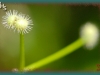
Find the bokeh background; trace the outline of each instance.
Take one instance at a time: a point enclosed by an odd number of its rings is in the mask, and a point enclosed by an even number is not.
[[[98,7],[98,6],[90,4],[84,5],[86,4],[39,4],[41,3],[34,4],[36,3],[30,4],[20,4],[12,3],[14,4],[8,3],[4,4],[7,6],[7,11],[9,10],[13,10],[13,9],[28,15],[30,16],[34,23],[32,31],[29,32],[29,34],[25,34],[25,50],[26,66],[30,64],[46,57],[56,52],[75,41],[76,40],[80,37],[79,35],[80,31],[80,27],[87,22],[91,22],[95,24],[100,30],[100,10]],[[100,40],[93,50],[89,50],[84,47],[84,46],[80,48],[72,53],[60,59],[42,67],[34,71],[45,71],[43,72],[50,71],[56,72],[60,71],[77,72],[75,71],[81,72],[79,71],[88,72],[98,72],[97,69],[98,69],[97,65],[100,64]],[[16,32],[15,32],[12,30],[4,28],[2,24],[2,16],[5,15],[5,11],[1,9],[0,10],[0,71],[2,72],[6,72],[10,71],[10,72],[14,69],[19,67],[19,34]]]

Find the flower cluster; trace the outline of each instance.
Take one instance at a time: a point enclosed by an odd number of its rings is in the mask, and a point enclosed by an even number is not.
[[[18,31],[18,33],[23,33],[21,34],[28,33],[32,28],[31,24],[32,26],[33,24],[33,23],[29,16],[26,15],[21,13],[17,13],[19,12],[15,10],[11,11],[12,10],[8,11],[7,11],[5,16],[1,17],[3,18],[2,24],[5,25],[3,26],[9,29],[12,28],[10,29],[14,29],[14,31]]]

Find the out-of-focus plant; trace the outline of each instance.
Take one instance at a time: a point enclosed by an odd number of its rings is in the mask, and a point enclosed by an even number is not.
[[[50,63],[63,57],[73,52],[79,48],[85,45],[87,49],[93,49],[93,47],[97,44],[99,37],[99,31],[97,27],[93,24],[89,22],[84,25],[83,26],[80,31],[80,38],[74,42],[64,48],[53,54],[47,57],[36,62],[25,67],[25,59],[24,44],[24,34],[29,32],[32,28],[31,25],[33,25],[33,23],[29,16],[27,16],[14,10],[12,12],[11,10],[5,13],[7,14],[4,16],[3,17],[3,22],[2,22],[4,26],[5,27],[9,29],[13,29],[15,31],[17,30],[20,35],[20,65],[19,72],[29,71],[34,70],[43,66]]]
[[[84,24],[82,28],[81,26],[80,34],[80,38],[74,42],[64,48],[53,54],[41,60],[39,60],[39,61],[32,64],[26,67],[25,66],[25,70],[34,70],[47,64],[59,59],[73,52],[79,48],[85,45],[87,49],[92,50],[93,48],[93,46],[94,48],[97,43],[99,39],[99,29],[93,24],[89,22],[88,21],[85,25]]]

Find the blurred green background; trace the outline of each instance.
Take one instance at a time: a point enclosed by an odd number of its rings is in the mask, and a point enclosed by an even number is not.
[[[25,34],[25,46],[26,66],[30,64],[48,56],[56,52],[75,41],[76,40],[80,37],[79,35],[80,31],[80,27],[87,22],[91,22],[96,24],[99,29],[100,25],[100,10],[97,6],[89,5],[88,6],[84,5],[80,5],[56,4],[16,4],[12,4],[8,3],[10,4],[6,4],[7,8],[7,10],[13,9],[18,10],[18,11],[29,15],[32,19],[34,24],[33,27],[32,31],[29,32],[29,34]],[[60,59],[42,67],[34,71],[57,71],[72,71],[70,72],[77,71],[90,71],[97,72],[97,64],[100,64],[100,40],[93,50],[87,50],[84,46],[80,48],[74,52]],[[8,71],[12,71],[12,69],[20,67],[19,66],[19,34],[15,32],[15,33],[11,30],[4,28],[2,24],[1,25],[2,16],[6,14],[4,13],[7,11],[3,11],[1,8],[0,10],[0,18],[1,16],[0,22],[1,26],[0,24],[0,69],[1,73],[3,70],[4,72]]]

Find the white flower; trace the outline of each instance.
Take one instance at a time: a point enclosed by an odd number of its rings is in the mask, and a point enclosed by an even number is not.
[[[20,33],[28,33],[28,30],[29,32],[32,28],[31,25],[33,25],[32,20],[30,20],[30,17],[20,13],[19,15],[18,13],[18,19],[15,23],[15,30],[16,30]]]
[[[18,13],[18,12],[14,10],[11,12],[11,10],[7,12],[5,17],[4,15],[3,18],[3,23],[5,27],[14,29],[14,31],[17,30],[19,34],[20,33],[23,33],[21,34],[28,33],[28,30],[29,32],[32,28],[31,25],[33,25],[32,21],[29,16],[27,16],[21,13]]]
[[[11,10],[5,13],[7,14],[1,18],[3,18],[3,22],[2,22],[4,26],[4,27],[9,28],[13,28],[16,20],[17,20],[17,18],[18,12],[15,10],[11,11]]]
[[[86,42],[86,47],[89,49],[93,49],[93,48],[97,43],[99,39],[99,29],[93,24],[88,22],[88,23],[85,24],[81,29],[81,34],[80,34],[82,39],[84,39],[82,40]]]

